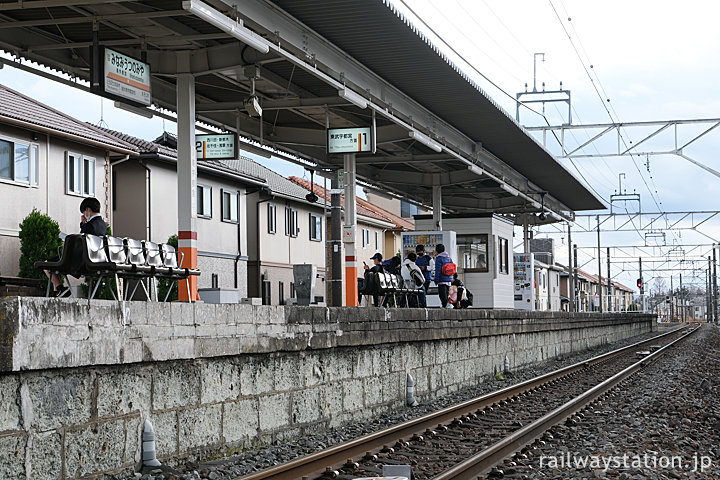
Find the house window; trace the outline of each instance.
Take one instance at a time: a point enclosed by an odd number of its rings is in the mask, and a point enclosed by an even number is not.
[[[461,266],[465,272],[489,272],[488,261],[488,234],[480,234],[469,236],[457,236],[457,244],[458,256],[464,260]]]
[[[212,218],[212,188],[208,186],[202,185],[197,185],[197,212],[198,216],[208,218]]]
[[[85,196],[95,196],[95,158],[82,155],[70,152],[66,152],[66,193],[71,194]]]
[[[276,213],[276,205],[274,204],[268,203],[267,215],[268,219],[268,233],[272,234],[276,233],[277,224]]]
[[[322,241],[322,218],[319,216],[311,213],[309,216],[310,220],[310,240],[317,241]]]
[[[509,243],[508,239],[498,237],[498,269],[499,273],[509,274]]]
[[[411,218],[415,215],[419,214],[419,207],[411,203],[406,199],[401,199],[400,204],[401,202],[401,218]]]
[[[298,216],[298,211],[288,206],[285,206],[285,235],[293,237],[297,237],[298,233],[298,222],[297,224]]]
[[[222,220],[225,222],[238,223],[238,193],[231,191],[221,190],[222,194]]]
[[[362,246],[365,247],[370,245],[370,230],[368,229],[362,228],[364,229],[361,229],[362,242]]]
[[[38,146],[33,144],[26,144],[4,140],[0,140],[0,178],[23,184],[32,185],[38,185]]]
[[[378,250],[379,248],[379,232],[375,232],[375,249]]]

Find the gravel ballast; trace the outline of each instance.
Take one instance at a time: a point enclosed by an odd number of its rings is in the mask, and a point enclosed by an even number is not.
[[[700,331],[627,380],[602,400],[590,406],[580,417],[551,429],[550,435],[537,442],[524,453],[498,467],[504,478],[539,479],[545,478],[560,479],[598,478],[643,480],[648,479],[720,479],[720,405],[717,400],[720,389],[720,327],[706,324]],[[500,478],[500,472],[496,471],[487,478]]]

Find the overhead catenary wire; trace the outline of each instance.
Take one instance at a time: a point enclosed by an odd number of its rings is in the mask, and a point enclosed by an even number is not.
[[[399,0],[402,4],[417,20],[463,62],[505,96],[509,97],[513,102],[517,103],[525,108],[541,117],[549,127],[550,123],[544,114],[530,107],[526,104],[517,100],[514,96],[501,87],[486,75],[481,72],[459,52],[447,42],[411,7],[403,0]],[[591,184],[574,163],[571,158],[571,162],[587,187],[591,189],[600,200],[607,205],[610,205],[597,190]],[[559,144],[560,140],[555,132],[551,132]]]

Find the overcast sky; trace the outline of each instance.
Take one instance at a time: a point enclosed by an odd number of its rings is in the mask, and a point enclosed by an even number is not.
[[[547,89],[558,89],[560,80],[572,92],[573,124],[668,120],[720,117],[720,97],[717,93],[717,82],[720,77],[720,37],[717,33],[720,3],[705,1],[553,1],[463,0],[394,0],[398,7],[481,86],[503,109],[515,116],[514,94],[524,90],[526,82],[532,90],[534,53],[544,53],[544,61],[537,60],[537,88],[545,81]],[[560,161],[575,176],[586,179],[597,195],[607,202],[618,187],[618,174],[624,173],[623,190],[639,192],[643,211],[715,210],[720,179],[676,156],[650,156],[649,172],[645,157],[614,157]],[[0,82],[82,120],[97,124],[102,119],[108,127],[151,140],[166,130],[176,132],[175,125],[157,118],[149,120],[113,108],[113,102],[7,67],[0,71]],[[684,151],[688,156],[720,171],[716,153],[720,148],[720,127]],[[644,245],[644,234],[603,234],[603,245]],[[688,230],[680,234],[667,233],[667,243],[712,243],[710,239]],[[644,145],[649,150],[667,150],[673,146],[673,130],[669,129]],[[547,104],[545,113],[548,122],[554,125],[565,122],[562,104]],[[613,275],[630,287],[638,274],[629,266],[613,266]],[[578,130],[569,135],[568,143],[582,143],[599,131]],[[596,236],[575,231],[573,241],[585,247],[596,245]],[[700,229],[712,238],[720,238],[720,221],[712,219]],[[545,119],[526,110],[521,113],[521,123],[530,126],[543,124]],[[623,130],[624,142],[635,142],[653,130]],[[286,175],[303,175],[303,169],[276,162],[271,166]],[[690,126],[679,129],[680,143],[707,128]],[[586,148],[584,153],[593,153],[617,146],[614,139],[596,149]],[[590,261],[593,252],[582,252],[580,264]],[[567,263],[566,249],[556,252],[560,262]],[[565,234],[556,236],[557,244],[564,249]],[[669,276],[668,272],[647,273],[644,277]],[[597,262],[584,267],[595,274]],[[558,153],[557,144],[548,144],[549,151]],[[628,211],[637,210],[636,203],[627,203]],[[706,257],[708,247],[699,252]],[[613,256],[624,255],[620,249]]]

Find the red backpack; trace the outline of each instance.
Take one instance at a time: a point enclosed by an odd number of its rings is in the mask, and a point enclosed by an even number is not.
[[[455,263],[450,262],[443,265],[442,265],[441,269],[441,273],[446,276],[453,276],[457,271],[457,267]]]

